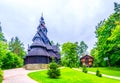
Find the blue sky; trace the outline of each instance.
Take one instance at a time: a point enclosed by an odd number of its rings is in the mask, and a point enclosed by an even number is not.
[[[13,37],[18,36],[20,40],[24,43],[26,49],[27,49],[27,45],[32,43],[32,39],[35,34],[37,30],[37,26],[39,25],[39,21],[42,11],[45,20],[48,31],[48,35],[49,39],[54,41],[55,42],[63,43],[68,41],[72,42],[76,42],[84,41],[88,46],[89,47],[88,50],[89,51],[93,48],[95,43],[97,40],[95,37],[95,27],[101,20],[105,19],[111,14],[114,12],[114,2],[119,2],[119,0],[0,0],[0,19],[3,32],[5,36],[8,41]]]

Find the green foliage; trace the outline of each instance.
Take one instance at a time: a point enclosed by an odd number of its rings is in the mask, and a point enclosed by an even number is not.
[[[58,78],[60,75],[60,69],[58,69],[58,64],[53,61],[49,64],[49,68],[47,73],[50,78]]]
[[[0,43],[0,68],[4,69],[8,69],[12,68],[21,67],[23,64],[23,60],[17,56],[17,55],[13,53],[9,50],[8,51],[8,47],[7,43],[1,40]]]
[[[87,73],[88,72],[87,67],[86,65],[83,65],[82,71],[85,73]]]
[[[84,56],[86,51],[88,47],[87,44],[86,45],[84,41],[81,41],[77,48],[77,51],[80,56]]]
[[[78,59],[77,50],[76,51],[77,45],[76,43],[66,42],[68,43],[64,43],[62,46],[62,60],[61,61],[62,65],[70,67],[76,67]]]
[[[11,52],[7,52],[6,54],[7,55],[3,57],[2,63],[3,63],[1,68],[4,69],[8,69],[20,67],[23,65],[23,60],[20,58],[15,54]]]
[[[21,67],[23,64],[23,58],[22,58],[25,54],[24,48],[23,45],[17,37],[16,36],[14,40],[14,37],[12,42],[12,39],[11,42],[10,42],[8,47],[7,41],[4,36],[2,32],[2,29],[0,25],[0,68],[4,69],[8,69],[12,68]]]
[[[4,42],[8,41],[6,40],[3,33],[2,32],[1,21],[0,24],[0,41],[6,41]]]
[[[23,59],[20,58],[15,54],[8,50],[8,46],[4,41],[0,41],[0,68],[4,69],[8,69],[12,68],[21,67],[23,64]]]
[[[77,42],[73,43],[71,42],[67,42],[62,45],[62,49],[61,56],[62,54],[61,59],[61,64],[64,66],[69,67],[73,68],[71,67],[79,67],[80,65],[80,56],[86,55],[85,54],[85,53],[88,47],[84,42],[85,41],[81,41],[80,44]]]
[[[96,47],[94,48],[93,49],[91,53],[91,54],[95,59],[95,65],[98,66],[120,66],[119,62],[120,60],[120,56],[119,56],[120,54],[119,49],[120,51],[119,43],[120,33],[119,35],[120,28],[119,30],[120,24],[120,15],[119,11],[120,13],[119,9],[120,7],[118,5],[120,4],[117,4],[117,7],[115,4],[115,13],[114,13],[111,15],[110,15],[108,19],[100,22],[96,28],[96,31],[95,31],[97,39],[98,40],[96,44]],[[103,59],[105,58],[107,57],[109,59],[106,61]]]
[[[17,54],[20,58],[23,58],[25,55],[24,47],[23,42],[22,44],[18,37],[15,37],[14,39],[13,37],[9,43],[9,51],[10,49],[13,53]]]
[[[4,38],[3,33],[0,33],[0,41],[6,41],[5,36]]]
[[[100,69],[97,69],[96,74],[96,76],[101,77],[102,77],[102,75],[99,70]]]
[[[2,83],[3,77],[3,72],[0,68],[0,83]]]
[[[97,68],[96,75],[97,77],[99,74],[99,70]]]
[[[7,49],[8,46],[5,42],[1,41],[0,42],[0,69],[3,64],[2,59],[3,61],[3,57],[5,57],[8,50]]]
[[[100,60],[98,56],[98,52],[97,48],[93,48],[91,51],[90,55],[94,58],[93,65],[93,67],[96,67],[100,66]]]
[[[109,47],[108,52],[111,53],[110,59],[111,61],[111,65],[114,66],[120,66],[119,61],[120,63],[120,55],[119,57],[120,54],[120,50],[119,52],[120,48],[120,40],[119,42],[120,36],[120,25],[118,25],[115,27],[116,28],[111,31],[111,35],[108,39],[109,42],[108,47]]]

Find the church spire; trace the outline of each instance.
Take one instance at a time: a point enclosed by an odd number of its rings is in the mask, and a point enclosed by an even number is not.
[[[43,24],[45,25],[44,18],[43,19],[43,14],[42,12],[40,20],[40,24],[44,25]]]

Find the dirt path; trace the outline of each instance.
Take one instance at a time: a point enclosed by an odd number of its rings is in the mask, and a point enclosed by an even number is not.
[[[107,75],[106,74],[102,74],[102,76],[109,78],[120,80],[120,77]],[[88,73],[93,74],[97,74],[94,72],[88,71]],[[73,67],[74,70],[81,71],[80,69],[74,68]]]
[[[29,72],[33,72],[33,70],[26,70],[23,68],[18,68],[14,69],[6,70],[4,72],[4,78],[3,83],[38,83],[27,76],[27,75]]]

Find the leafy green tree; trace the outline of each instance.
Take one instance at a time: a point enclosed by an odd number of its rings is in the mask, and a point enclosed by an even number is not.
[[[120,60],[113,57],[118,57],[119,55],[119,54],[116,50],[116,48],[112,48],[113,45],[114,47],[116,43],[112,43],[110,42],[114,41],[111,36],[112,36],[114,31],[119,24],[120,22],[120,9],[119,11],[120,7],[120,4],[115,3],[115,8],[114,6],[115,13],[114,13],[111,15],[110,15],[108,19],[100,22],[96,28],[96,32],[95,30],[96,36],[98,41],[97,41],[95,49],[97,49],[95,50],[97,51],[92,54],[97,57],[98,65],[101,66],[108,66],[106,65],[112,66],[110,65],[115,66],[116,60],[118,61]],[[103,60],[105,59],[103,58],[108,58],[107,62]],[[114,35],[115,39],[117,39],[116,35],[115,37]],[[118,53],[115,53],[116,52]],[[97,55],[94,55],[95,54]]]
[[[18,55],[19,57],[23,58],[25,54],[25,52],[23,42],[22,44],[18,37],[14,37],[16,38],[11,38],[11,41],[9,43],[9,50],[10,50],[14,53]]]
[[[69,67],[76,67],[78,58],[77,52],[76,47],[77,49],[77,44],[76,43],[66,42],[68,43],[64,43],[62,46],[62,61],[61,61],[63,65],[65,65]]]
[[[91,51],[90,54],[94,59],[93,66],[98,67],[100,64],[100,60],[98,54],[98,52],[97,48],[94,47]]]
[[[111,63],[109,63],[113,66],[115,65],[118,66],[116,65],[120,66],[119,61],[120,63],[120,55],[119,57],[120,53],[120,50],[119,52],[120,48],[120,40],[119,42],[120,36],[120,25],[118,25],[115,27],[116,28],[112,30],[111,35],[108,39],[109,42],[108,47],[109,47],[107,52],[111,53],[110,57]]]
[[[7,50],[7,44],[1,40],[0,41],[0,83],[2,83],[3,77],[3,72],[1,68],[3,64],[2,59],[3,61],[3,58],[5,55],[7,51],[6,48]]]
[[[23,64],[23,59],[22,59],[15,54],[16,53],[11,52],[11,50],[9,50],[9,46],[8,47],[7,41],[4,36],[2,32],[2,29],[0,25],[0,68],[4,69],[8,69],[12,68],[21,67]],[[10,48],[13,49],[11,46]],[[17,38],[16,39],[17,41]],[[0,79],[1,79],[1,78],[0,77]]]
[[[15,54],[13,53],[9,50],[8,51],[8,46],[6,42],[0,41],[0,68],[4,69],[8,69],[12,68],[21,67],[23,64],[23,59],[22,59]]]
[[[5,42],[1,41],[0,42],[0,69],[3,63],[2,61],[4,56],[6,56],[6,54],[8,50],[7,51],[8,46]]]
[[[8,69],[20,67],[23,65],[23,59],[22,59],[15,54],[11,52],[7,52],[6,54],[7,55],[3,57],[2,62],[3,62],[2,69]]]

